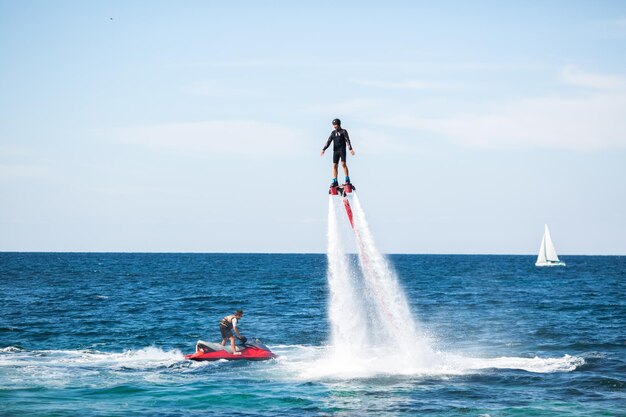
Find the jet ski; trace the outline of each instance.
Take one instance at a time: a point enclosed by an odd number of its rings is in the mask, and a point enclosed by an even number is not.
[[[271,350],[258,339],[254,339],[251,341],[244,339],[237,348],[237,354],[233,353],[231,346],[224,346],[218,343],[198,341],[196,345],[196,353],[185,355],[185,358],[189,360],[200,361],[235,360],[248,360],[259,361],[272,359],[278,357]]]

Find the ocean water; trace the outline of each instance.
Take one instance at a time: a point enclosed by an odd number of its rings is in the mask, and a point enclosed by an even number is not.
[[[383,357],[348,339],[335,347],[357,366],[344,368],[331,360],[329,306],[328,259],[324,254],[134,254],[0,253],[0,415],[59,416],[192,416],[197,415],[232,416],[404,416],[425,415],[448,416],[626,416],[626,257],[595,257],[563,256],[567,268],[535,268],[532,256],[472,256],[394,255],[386,257],[405,295],[412,315],[406,322],[415,322],[422,339],[394,337],[389,342],[401,352],[430,350],[433,356],[421,366],[405,366],[402,355]],[[247,311],[241,323],[242,334],[261,338],[280,358],[264,362],[228,362],[196,363],[183,360],[183,354],[192,352],[197,339],[219,340],[218,319],[240,307]],[[357,266],[356,256],[350,255],[346,261]],[[348,322],[350,308],[343,311]]]

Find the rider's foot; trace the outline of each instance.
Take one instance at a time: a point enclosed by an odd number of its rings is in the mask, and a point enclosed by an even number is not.
[[[351,184],[350,179],[347,175],[345,178],[345,183],[347,184]]]
[[[337,178],[333,178],[331,183],[331,187],[337,187],[339,185],[338,182]]]

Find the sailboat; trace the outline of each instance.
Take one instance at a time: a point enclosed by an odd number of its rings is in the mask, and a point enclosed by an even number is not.
[[[557,254],[553,243],[550,234],[547,224],[545,224],[544,232],[537,260],[535,264],[537,267],[550,266],[563,266],[567,265],[564,262],[560,261]]]

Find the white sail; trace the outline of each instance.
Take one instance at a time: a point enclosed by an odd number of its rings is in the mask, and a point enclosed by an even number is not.
[[[554,247],[547,224],[544,227],[544,231],[538,256],[535,265],[538,266],[565,266],[565,263],[559,260],[558,256]]]
[[[559,260],[551,238],[549,230],[547,224],[545,226],[544,237],[545,243],[546,259],[549,261],[555,262],[559,262]]]
[[[538,256],[536,262],[536,264],[541,264],[546,262],[547,261],[545,247],[545,232],[542,238],[541,243],[541,244]]]

